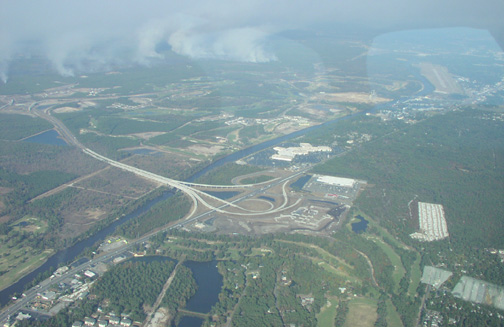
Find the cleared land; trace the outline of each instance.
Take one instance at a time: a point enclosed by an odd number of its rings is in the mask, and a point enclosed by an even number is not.
[[[353,327],[357,326],[362,327],[373,327],[376,320],[378,316],[376,311],[377,307],[376,301],[372,299],[362,298],[357,299],[353,300],[349,303],[349,311],[345,322],[344,327]]]
[[[337,312],[338,301],[337,298],[333,298],[332,297],[328,298],[327,303],[323,308],[322,306],[321,310],[317,316],[317,326],[320,327],[329,327],[334,326],[334,320],[336,316]]]
[[[389,327],[403,327],[403,324],[397,311],[395,307],[390,299],[389,298],[386,302],[387,308],[387,323]]]
[[[24,247],[16,249],[13,248],[9,249],[7,245],[3,244],[0,248],[1,257],[0,262],[0,270],[2,273],[0,280],[0,289],[2,289],[9,286],[26,274],[32,271],[41,265],[54,251],[49,249],[48,250],[40,251],[37,255],[37,250],[35,250],[29,247]]]
[[[420,282],[421,277],[422,273],[420,269],[421,256],[417,253],[416,255],[416,259],[412,265],[411,270],[411,280],[408,291],[408,295],[412,296],[417,293],[416,292],[416,288],[417,289]]]

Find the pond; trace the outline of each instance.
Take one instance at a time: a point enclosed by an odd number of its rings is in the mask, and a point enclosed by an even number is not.
[[[351,224],[352,228],[352,231],[358,234],[359,234],[366,231],[369,221],[368,221],[363,217],[361,215],[357,215],[355,218],[359,219],[361,221],[354,223]]]
[[[198,287],[196,294],[190,298],[185,309],[192,311],[204,313],[208,313],[211,309],[218,301],[218,296],[221,290],[223,284],[221,275],[216,267],[217,261],[204,262],[188,261],[183,264],[192,270],[193,276],[197,283]]]
[[[295,182],[291,184],[291,187],[294,188],[302,189],[307,182],[309,181],[312,176],[310,175],[305,175],[307,176],[303,176],[296,180]]]
[[[68,144],[62,139],[57,131],[52,129],[36,135],[32,136],[28,138],[24,139],[24,141],[34,143],[53,145],[62,146],[67,146]]]

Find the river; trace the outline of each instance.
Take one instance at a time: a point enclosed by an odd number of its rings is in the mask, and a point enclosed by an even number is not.
[[[22,293],[25,289],[25,285],[29,284],[38,274],[57,268],[60,264],[67,264],[73,261],[87,248],[98,242],[103,240],[114,232],[118,226],[146,212],[154,205],[159,202],[167,199],[173,193],[165,192],[159,197],[148,202],[143,206],[109,225],[95,234],[63,250],[59,251],[51,257],[42,265],[10,286],[0,291],[0,304],[3,306],[7,304],[14,293]],[[337,121],[345,120],[364,113],[360,112],[349,116],[341,117],[323,124],[314,126],[285,135],[279,137],[239,151],[219,159],[188,178],[186,181],[192,182],[208,172],[227,163],[236,161],[249,155],[305,134],[309,132]]]
[[[173,194],[168,191],[160,196],[146,203],[146,204],[120,219],[115,221],[95,234],[63,250],[59,251],[52,256],[42,265],[10,286],[0,291],[0,304],[3,306],[7,304],[14,293],[22,293],[27,285],[39,274],[55,268],[62,264],[67,264],[75,260],[84,250],[97,242],[102,241],[108,236],[114,232],[118,226],[148,211],[152,206],[161,201],[165,200]],[[277,145],[333,123],[350,119],[351,118],[365,114],[367,112],[360,112],[335,119],[322,124],[313,126],[281,136],[233,153],[217,160],[188,178],[186,181],[193,182],[206,173],[227,163],[236,161],[252,154]],[[404,99],[400,99],[386,104],[376,106],[369,112],[374,112],[386,106],[390,106]],[[432,88],[426,88],[420,93],[423,94],[431,92]],[[421,75],[417,74],[417,77],[426,83],[428,83]]]

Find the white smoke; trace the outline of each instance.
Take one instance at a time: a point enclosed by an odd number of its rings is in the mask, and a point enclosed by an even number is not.
[[[183,30],[178,30],[170,35],[168,42],[176,53],[194,58],[206,58],[258,63],[267,62],[277,60],[277,57],[271,52],[266,50],[265,45],[269,34],[258,28],[247,27],[208,33]]]
[[[501,14],[504,10],[504,2],[500,0],[448,0],[444,1],[434,0],[378,0],[320,0],[313,2],[302,0],[279,0],[275,1],[257,0],[187,0],[183,1],[135,0],[90,0],[84,1],[50,0],[39,1],[27,0],[0,0],[0,78],[5,82],[8,76],[9,62],[21,54],[28,56],[33,54],[45,56],[60,74],[68,75],[138,63],[147,65],[163,57],[156,49],[160,43],[168,43],[176,53],[195,58],[210,58],[254,62],[265,62],[276,60],[275,54],[268,49],[268,37],[273,32],[329,23],[351,23],[359,26],[364,24],[381,28],[412,25],[428,27],[429,23],[437,27],[444,25],[464,26],[470,24],[498,28],[502,26]]]
[[[154,60],[162,59],[162,54],[157,51],[158,44],[168,43],[176,53],[193,58],[208,58],[260,63],[276,60],[276,56],[265,48],[269,33],[263,26],[236,27],[231,24],[223,24],[198,15],[176,12],[162,17],[146,14],[130,22],[125,22],[126,18],[110,16],[110,22],[93,24],[87,21],[77,18],[73,21],[63,18],[61,22],[53,21],[39,28],[28,24],[19,32],[13,31],[12,37],[3,30],[0,41],[12,39],[16,42],[2,42],[0,46],[0,77],[4,83],[7,81],[9,61],[19,53],[41,55],[48,59],[56,71],[63,76],[71,76],[82,73],[112,69],[122,65],[129,65],[133,63],[148,65]]]

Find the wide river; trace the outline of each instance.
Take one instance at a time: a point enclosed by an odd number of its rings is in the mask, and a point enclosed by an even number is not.
[[[160,196],[148,202],[143,206],[115,221],[95,234],[86,239],[80,241],[69,247],[54,254],[42,265],[10,286],[0,291],[0,303],[2,306],[8,303],[11,297],[15,293],[21,294],[25,289],[25,286],[31,282],[36,276],[49,270],[53,270],[62,264],[67,264],[73,261],[87,248],[104,239],[115,231],[118,226],[148,211],[152,206],[161,201],[165,200],[173,194],[169,192],[165,192]],[[323,124],[314,126],[285,135],[250,147],[236,152],[215,161],[187,179],[187,181],[193,181],[210,171],[227,163],[233,162],[252,154],[305,134],[328,124],[355,116],[354,115],[342,117]]]
[[[10,286],[0,291],[0,304],[3,306],[7,304],[14,293],[20,294],[25,290],[25,286],[31,282],[36,276],[40,274],[56,268],[62,264],[67,264],[74,261],[85,249],[103,240],[114,232],[118,226],[146,212],[155,204],[166,199],[173,194],[169,192],[165,192],[160,196],[146,203],[146,204],[120,219],[115,221],[108,226],[88,238],[78,242],[71,246],[54,254],[42,265]],[[356,116],[362,115],[366,112],[359,112],[354,114],[338,118],[324,123],[320,125],[313,126],[285,135],[276,138],[250,147],[236,152],[217,160],[188,178],[187,181],[191,182],[210,171],[227,163],[236,161],[255,153],[303,135],[327,125],[340,121],[346,120]],[[429,87],[424,89],[421,93],[424,94],[432,92],[433,88],[422,76],[416,76],[420,79]],[[401,99],[389,103],[376,106],[370,111],[375,111],[403,100]]]

